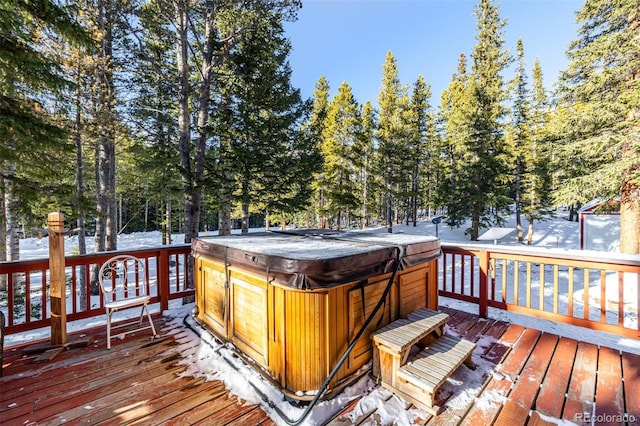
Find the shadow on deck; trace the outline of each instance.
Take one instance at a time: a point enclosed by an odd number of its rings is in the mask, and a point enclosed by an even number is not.
[[[640,355],[626,353],[495,320],[485,320],[468,313],[442,308],[451,315],[446,331],[477,343],[473,357],[477,367],[473,372],[463,365],[440,389],[435,399],[442,409],[436,417],[421,411],[378,386],[365,395],[358,395],[328,422],[333,425],[424,424],[493,424],[524,425],[557,424],[561,418],[576,423],[640,424]],[[154,320],[161,336],[151,341],[148,331],[134,334],[113,343],[112,350],[105,349],[105,328],[83,331],[83,337],[93,337],[93,343],[87,347],[65,350],[47,363],[33,363],[38,354],[26,354],[22,345],[4,349],[4,377],[0,378],[0,418],[2,424],[145,424],[268,425],[274,423],[259,405],[246,403],[231,395],[222,381],[193,378],[182,361],[186,353],[197,351],[200,339],[190,337],[181,322],[156,316]]]

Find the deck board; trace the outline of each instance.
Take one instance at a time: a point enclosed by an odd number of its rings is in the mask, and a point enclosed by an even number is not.
[[[640,355],[623,352],[622,355],[622,372],[624,380],[624,389],[626,408],[626,413],[635,417],[637,424],[640,424]]]
[[[496,374],[491,376],[484,392],[485,395],[496,395],[502,398],[506,398],[510,391],[513,384],[523,367],[540,335],[540,331],[521,327],[517,327],[521,329],[521,334],[517,333],[511,334],[506,337],[515,337],[517,334],[517,341],[511,342],[513,346],[505,360],[496,369]],[[499,399],[489,397],[481,398],[477,402],[464,419],[472,424],[492,424],[503,406]]]
[[[593,404],[595,393],[598,352],[598,347],[589,343],[579,342],[570,382],[567,391],[565,405],[563,411],[562,418],[572,421],[575,421],[577,415],[584,413],[592,413]]]
[[[572,339],[565,338],[561,338],[557,346],[550,363],[549,370],[541,386],[539,394],[536,403],[536,410],[543,415],[557,418],[561,418],[565,397],[559,398],[559,393],[563,390],[567,391],[577,348],[577,341]]]
[[[525,424],[527,420],[529,412],[538,394],[538,391],[547,370],[559,337],[545,332],[540,337],[527,360],[514,385],[508,395],[509,400],[509,404],[505,404],[505,408],[499,414],[496,420],[496,424],[512,425],[517,424]]]
[[[609,348],[600,348],[598,360],[598,371],[596,383],[595,406],[596,404],[596,416],[604,418],[611,413],[617,413],[624,412],[624,401],[620,353]],[[621,417],[618,421],[611,420],[609,424],[625,424]]]
[[[5,349],[4,377],[0,379],[0,416],[3,424],[23,424],[56,425],[66,423],[95,425],[100,424],[193,424],[203,420],[210,424],[225,424],[215,420],[218,413],[224,412],[224,419],[240,419],[249,412],[251,424],[273,424],[265,412],[256,406],[247,406],[231,396],[222,381],[205,381],[199,378],[177,376],[187,368],[180,364],[183,352],[191,343],[179,345],[165,318],[155,315],[154,322],[161,334],[160,338],[153,339],[144,331],[126,336],[124,340],[113,340],[111,350],[106,350],[105,327],[82,332],[94,335],[96,340],[89,347],[65,350],[50,362],[37,364],[31,363],[39,354],[22,355],[26,344]]]
[[[115,341],[111,350],[106,350],[104,327],[84,331],[82,336],[94,338],[94,342],[87,347],[64,350],[49,362],[33,363],[39,353],[24,353],[25,344],[4,349],[4,377],[0,379],[0,418],[3,424],[21,424],[58,425],[64,421],[69,424],[216,425],[275,425],[260,406],[246,404],[230,394],[222,382],[180,375],[187,368],[180,363],[187,347],[198,343],[180,339],[181,326],[155,315],[154,321],[162,336],[153,340],[143,331]],[[476,316],[446,308],[442,310],[450,315],[449,331],[473,342],[481,343],[473,353],[473,359],[491,367],[483,377],[484,383],[471,398],[466,406],[447,406],[459,390],[451,386],[436,395],[436,402],[443,410],[436,416],[425,413],[417,424],[440,425],[515,424],[544,425],[554,424],[550,419],[561,417],[576,422],[576,414],[591,410],[596,402],[597,414],[627,414],[635,416],[637,425],[640,420],[640,355],[625,353],[495,320],[480,319]],[[367,395],[360,395],[353,400],[328,423],[335,426],[351,424],[349,413],[357,409],[365,413],[354,420],[363,424],[375,424],[380,418],[375,407],[367,406]],[[410,403],[405,409],[416,410]]]

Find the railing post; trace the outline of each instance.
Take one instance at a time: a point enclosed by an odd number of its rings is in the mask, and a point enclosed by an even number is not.
[[[479,317],[484,318],[488,317],[488,289],[489,277],[490,257],[489,252],[485,250],[481,250],[479,254],[480,281],[479,286],[480,284],[479,305]]]
[[[170,267],[169,262],[169,257],[168,250],[161,250],[159,255],[158,276],[159,281],[158,285],[160,301],[160,308],[161,312],[168,310],[169,306],[170,285],[169,284],[169,271]]]
[[[51,341],[52,345],[63,345],[67,342],[66,321],[66,293],[65,270],[64,227],[64,214],[60,212],[53,212],[48,215],[49,264],[50,274],[51,334]]]

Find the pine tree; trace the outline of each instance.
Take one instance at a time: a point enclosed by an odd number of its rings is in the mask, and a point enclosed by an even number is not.
[[[467,118],[470,114],[471,102],[469,76],[467,72],[467,57],[461,53],[458,61],[457,72],[452,76],[452,80],[447,89],[442,92],[438,120],[442,137],[439,148],[443,159],[441,165],[441,177],[438,187],[437,197],[439,205],[445,206],[447,210],[446,221],[449,226],[460,226],[468,217],[468,207],[471,202],[469,193],[463,183],[466,178],[463,157],[464,152],[463,148],[467,145],[472,134],[471,125]]]
[[[177,115],[177,71],[172,30],[169,25],[172,17],[167,0],[153,0],[142,5],[138,11],[138,17],[141,32],[139,44],[132,47],[133,57],[128,90],[133,95],[127,111],[135,141],[130,153],[135,159],[138,167],[130,172],[139,176],[131,181],[138,188],[132,188],[132,193],[141,195],[144,206],[144,231],[149,225],[150,208],[157,206],[160,214],[166,215],[162,221],[163,243],[169,243],[171,230],[167,228],[171,222],[166,205],[178,200],[182,194],[180,185],[179,164],[177,141],[178,130]]]
[[[64,165],[69,163],[73,148],[64,129],[66,124],[55,116],[59,105],[64,103],[61,93],[73,83],[66,75],[52,52],[39,47],[40,43],[48,42],[74,45],[83,48],[89,47],[90,39],[68,10],[50,0],[37,0],[28,2],[0,1],[0,33],[2,37],[0,52],[0,133],[4,136],[0,148],[0,260],[19,258],[18,223],[19,219],[33,220],[32,211],[38,210],[36,206],[49,205],[56,198],[66,199],[73,190]]]
[[[528,221],[527,244],[533,244],[534,220],[541,220],[550,214],[552,209],[550,197],[551,184],[550,163],[548,144],[548,125],[549,107],[545,88],[543,82],[542,70],[539,62],[536,58],[533,69],[533,83],[530,108],[530,143],[525,152],[524,159],[525,166],[522,177],[522,201],[521,208]]]
[[[567,205],[587,201],[595,197],[606,198],[621,195],[621,209],[620,252],[636,254],[640,251],[640,159],[638,144],[640,125],[640,4],[636,1],[618,1],[588,0],[577,14],[577,21],[580,25],[578,33],[579,38],[571,43],[567,53],[570,63],[560,78],[560,109],[567,111],[562,117],[562,129],[557,137],[561,142],[558,147],[560,154],[572,168],[554,195],[556,202]]]
[[[325,77],[320,77],[315,86],[310,117],[303,129],[309,139],[315,146],[318,152],[322,153],[322,136],[328,111],[330,86]],[[328,222],[327,217],[320,213],[325,208],[326,202],[326,197],[323,192],[322,183],[324,180],[323,165],[324,159],[321,155],[320,160],[321,164],[320,171],[316,172],[312,184],[312,195],[311,206],[307,213],[307,226],[313,225],[324,229],[328,227]]]
[[[243,232],[248,232],[248,219],[250,206],[283,216],[291,215],[303,209],[309,202],[311,177],[316,170],[317,154],[313,146],[313,139],[301,132],[301,124],[308,111],[309,105],[301,99],[300,91],[291,86],[291,71],[288,61],[291,43],[285,38],[281,18],[278,14],[271,14],[260,10],[251,20],[252,26],[244,31],[238,43],[236,52],[231,55],[231,71],[235,78],[234,101],[229,106],[231,111],[232,139],[231,145],[232,163],[236,176],[239,192],[237,200],[242,207]]]
[[[351,87],[344,81],[339,88],[337,94],[329,105],[323,133],[322,153],[324,160],[324,177],[321,187],[328,203],[320,213],[326,214],[331,218],[331,222],[339,229],[345,224],[349,226],[348,218],[350,213],[355,212],[358,205],[358,197],[356,193],[356,161],[353,149],[361,135],[361,125],[360,108],[352,94]]]
[[[511,121],[509,129],[508,137],[513,145],[514,153],[514,169],[513,188],[515,207],[517,234],[517,241],[523,242],[523,229],[521,221],[523,197],[523,182],[525,171],[527,166],[525,158],[530,150],[531,142],[531,114],[530,99],[528,88],[528,77],[526,71],[524,57],[524,48],[522,39],[518,39],[517,44],[517,59],[516,74],[511,83],[514,94],[513,104],[511,110]]]
[[[433,135],[432,131],[433,121],[431,106],[428,100],[431,96],[430,86],[421,74],[414,83],[410,106],[410,124],[412,137],[408,149],[409,156],[407,164],[411,174],[410,179],[411,185],[409,210],[406,219],[407,224],[411,220],[415,228],[417,224],[417,212],[420,195],[426,193],[433,181],[425,163],[432,161],[432,149]]]
[[[376,120],[374,107],[368,100],[362,108],[361,119],[361,132],[353,147],[354,158],[354,162],[356,169],[356,192],[358,195],[358,202],[360,206],[360,212],[361,226],[363,229],[369,226],[371,222],[371,215],[376,209],[376,199],[375,194],[376,180],[377,176],[372,172],[374,164]]]
[[[401,85],[398,74],[397,63],[392,53],[388,52],[385,58],[383,69],[382,87],[379,94],[378,103],[380,108],[379,113],[377,136],[378,142],[378,156],[377,167],[378,173],[385,177],[385,183],[384,193],[386,197],[386,211],[384,215],[386,219],[388,233],[392,232],[394,217],[394,211],[406,194],[406,186],[410,175],[406,173],[405,162],[407,154],[406,149],[410,136],[407,124],[408,120],[407,112],[409,104],[407,88]]]
[[[508,54],[503,48],[504,41],[503,32],[505,21],[499,17],[499,8],[489,0],[481,0],[475,8],[478,32],[476,38],[478,42],[473,49],[471,71],[465,92],[465,106],[462,111],[469,133],[454,141],[454,151],[457,157],[454,167],[455,185],[453,196],[449,198],[447,221],[451,225],[459,226],[467,218],[471,218],[471,226],[466,231],[474,241],[478,239],[480,229],[501,222],[501,213],[508,211],[510,200],[509,194],[510,158],[509,151],[504,139],[503,119],[505,114],[504,102],[507,92],[504,87],[502,73],[510,61]]]

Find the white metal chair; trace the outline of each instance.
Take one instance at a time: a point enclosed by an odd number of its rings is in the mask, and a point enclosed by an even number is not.
[[[148,292],[148,277],[146,273],[144,260],[130,255],[118,255],[107,260],[100,269],[99,274],[100,287],[103,294],[107,318],[107,349],[111,349],[112,314],[117,311],[135,307],[142,307],[139,321],[118,324],[112,328],[117,329],[138,323],[138,328],[126,330],[122,335],[150,328],[154,336],[156,336],[155,328],[149,311],[148,304],[151,298]],[[145,310],[149,321],[149,326],[142,326]]]

